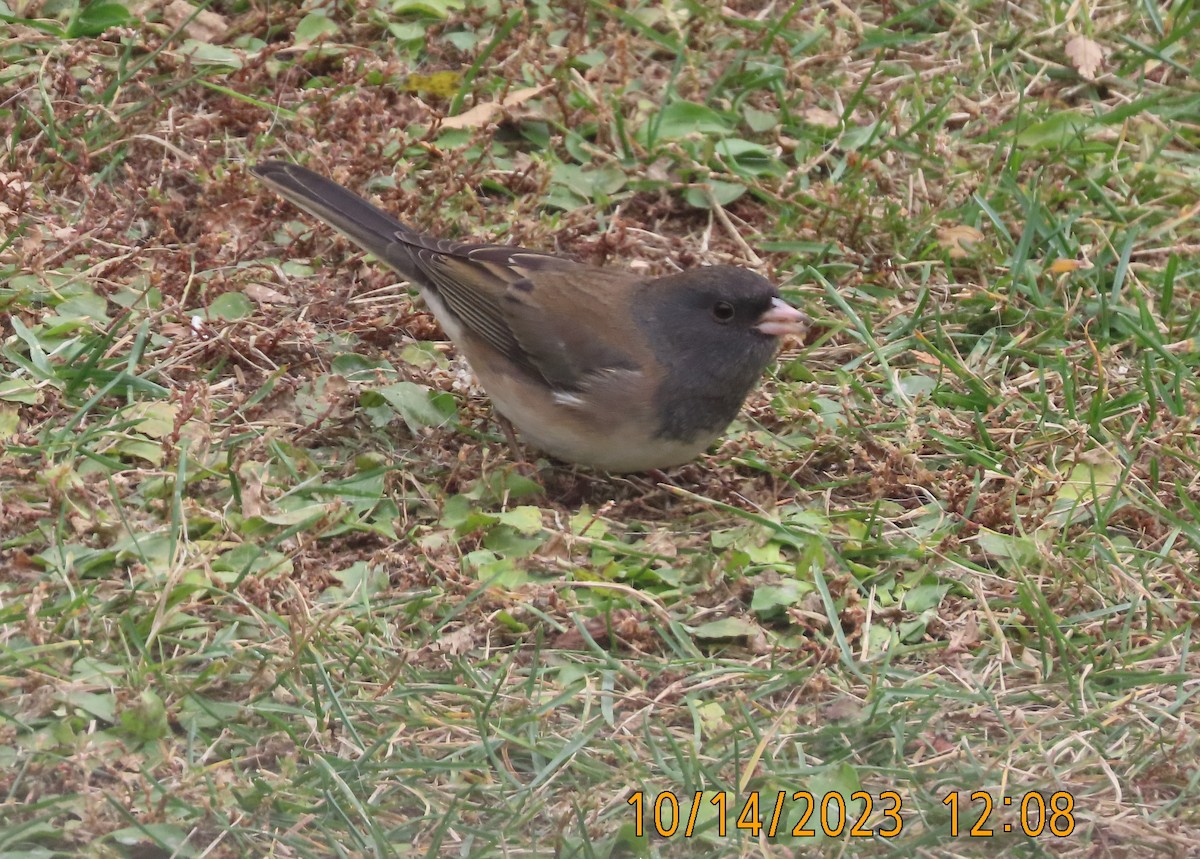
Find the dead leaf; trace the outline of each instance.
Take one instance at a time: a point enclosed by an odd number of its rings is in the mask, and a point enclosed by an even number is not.
[[[331,413],[341,414],[345,408],[348,400],[351,396],[351,384],[346,377],[336,373],[331,373],[326,377],[324,385],[317,394]]]
[[[975,253],[975,245],[983,239],[983,234],[977,229],[967,225],[960,224],[938,229],[938,239],[942,246],[948,249],[951,258],[959,259],[971,256]]]
[[[1097,72],[1103,64],[1105,56],[1103,47],[1091,39],[1081,35],[1077,35],[1067,42],[1064,52],[1084,80],[1095,80]]]
[[[449,633],[442,632],[435,641],[430,643],[429,651],[444,653],[451,655],[461,655],[469,651],[473,645],[478,632],[476,625],[469,624]]]
[[[0,188],[4,189],[7,194],[11,194],[15,196],[24,193],[33,187],[33,183],[29,181],[19,173],[12,173],[0,172]]]
[[[252,467],[242,468],[240,496],[241,500],[241,515],[248,518],[262,515],[266,508],[264,487],[260,474]]]
[[[663,558],[675,558],[678,554],[678,540],[674,535],[664,530],[655,530],[644,539],[644,546],[647,551]]]
[[[811,125],[828,128],[838,128],[841,124],[841,117],[837,114],[824,108],[818,107],[811,107],[804,110],[801,115],[805,122]]]
[[[821,720],[824,724],[850,721],[860,717],[864,709],[862,702],[849,695],[841,695],[820,708]]]
[[[455,129],[482,127],[499,115],[535,97],[548,88],[548,84],[542,86],[524,88],[510,92],[502,101],[480,103],[458,115],[445,118],[442,123],[442,128]]]
[[[447,99],[451,98],[457,93],[463,82],[463,72],[453,70],[444,70],[427,74],[413,73],[407,75],[402,86],[403,90],[423,96],[430,96]]]
[[[1082,259],[1059,258],[1052,262],[1048,269],[1051,274],[1058,274],[1072,272],[1079,270],[1085,270],[1093,267],[1089,260]]]
[[[246,285],[243,291],[248,297],[260,304],[289,304],[294,303],[292,298],[277,290],[263,284],[251,283]]]
[[[605,616],[590,619],[583,624],[592,641],[601,647],[614,651],[647,650],[655,647],[656,637],[649,619],[643,613],[628,609],[622,609]],[[552,646],[557,650],[582,650],[590,646],[578,628],[572,628],[553,639]]]
[[[163,7],[162,14],[164,22],[173,28],[177,28],[187,22],[184,31],[185,37],[208,44],[218,44],[223,41],[229,28],[227,21],[224,17],[208,9],[202,9],[197,13],[196,7],[185,0],[173,0]],[[141,5],[152,6],[147,3]]]
[[[966,652],[971,653],[980,640],[979,629],[974,613],[967,613],[963,625],[958,629],[950,633],[948,646],[943,655],[948,656]]]

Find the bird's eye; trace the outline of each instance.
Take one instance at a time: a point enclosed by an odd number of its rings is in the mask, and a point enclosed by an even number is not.
[[[732,304],[726,301],[719,301],[712,307],[712,316],[715,321],[721,324],[726,324],[733,320],[735,314],[735,310]]]

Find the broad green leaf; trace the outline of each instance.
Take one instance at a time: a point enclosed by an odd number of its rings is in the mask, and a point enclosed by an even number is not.
[[[394,0],[390,7],[395,15],[418,14],[444,19],[448,17],[451,12],[462,10],[465,6],[464,0]]]
[[[166,709],[162,700],[153,690],[145,689],[133,703],[119,713],[118,721],[123,733],[136,741],[144,743],[162,739],[170,734],[170,728],[167,718]]]
[[[1078,140],[1096,121],[1082,114],[1067,111],[1063,111],[1051,115],[1048,119],[1027,126],[1015,136],[1017,145],[1023,148],[1037,150],[1054,150],[1062,148],[1068,144]]]
[[[146,823],[112,832],[107,837],[126,848],[133,848],[124,855],[161,855],[164,850],[169,852],[170,856],[182,859],[197,856],[200,851],[189,841],[189,830],[166,823]]]
[[[415,383],[404,381],[374,389],[374,392],[384,397],[406,423],[410,430],[416,430],[423,427],[433,427],[442,426],[456,418],[455,402],[453,396]]]
[[[135,458],[140,459],[155,466],[160,465],[164,461],[165,453],[160,443],[126,437],[117,441],[111,451],[120,454],[124,459]]]
[[[407,365],[422,369],[448,366],[449,362],[444,353],[438,349],[435,343],[428,341],[420,341],[405,346],[400,353],[400,361]],[[389,363],[387,368],[392,369]]]
[[[242,703],[221,700],[197,694],[189,694],[181,699],[177,716],[180,723],[185,729],[204,729],[219,728],[222,724],[230,722],[243,714],[244,710]]]
[[[215,45],[193,39],[185,39],[178,50],[180,54],[191,58],[193,62],[200,66],[227,67],[233,69],[240,69],[245,63],[246,53],[228,48],[220,45]]]
[[[505,467],[488,471],[468,490],[464,494],[476,500],[507,504],[519,499],[540,495],[545,489],[535,481],[521,474],[511,467]]]
[[[1068,477],[1059,490],[1059,497],[1073,500],[1080,500],[1089,502],[1106,500],[1117,486],[1123,469],[1120,463],[1113,459],[1104,459],[1098,462],[1081,462],[1073,466]]]
[[[315,270],[311,264],[298,260],[290,259],[286,259],[280,262],[280,269],[287,275],[292,278],[301,278],[313,276]],[[304,225],[297,221],[296,224]]]
[[[78,689],[72,691],[68,686],[68,690],[64,697],[65,701],[74,707],[105,723],[113,724],[117,717],[117,705],[116,696],[111,693],[93,693]]]
[[[536,537],[522,536],[521,532],[508,525],[498,525],[490,530],[483,542],[484,547],[506,558],[514,558],[527,557],[537,550],[545,541],[545,537]]]
[[[743,110],[743,117],[748,127],[757,134],[777,128],[779,122],[778,112],[761,110],[751,106],[745,106]]]
[[[1036,543],[1031,538],[1004,534],[985,528],[980,528],[976,538],[979,547],[991,557],[1026,567],[1038,565],[1040,559],[1040,554]]]
[[[313,523],[334,510],[334,504],[312,504],[293,509],[252,517],[247,522],[255,520],[268,524],[287,527],[304,523]]]
[[[214,558],[211,568],[221,582],[227,582],[244,573],[271,575],[284,575],[290,573],[293,568],[292,561],[285,555],[276,551],[263,548],[251,543],[243,543]]]
[[[524,534],[534,534],[539,533],[543,530],[541,509],[535,506],[525,505],[495,514],[499,521]]]
[[[387,30],[398,42],[407,47],[416,47],[424,44],[427,28],[422,23],[406,21],[402,22],[392,21],[387,24]]]
[[[459,536],[484,528],[490,527],[500,521],[495,514],[476,510],[473,505],[474,500],[464,495],[455,495],[446,499],[444,503],[440,523],[443,527],[454,530]]]
[[[721,136],[729,133],[732,129],[731,123],[722,115],[710,108],[703,105],[687,101],[676,101],[666,106],[659,112],[648,117],[636,135],[639,141],[646,145],[661,141],[677,140],[694,135],[712,135]]]
[[[729,138],[718,141],[714,150],[720,160],[745,173],[757,175],[781,174],[785,169],[777,153],[765,146],[754,142],[738,138]]]
[[[59,304],[55,309],[56,315],[61,318],[80,318],[93,320],[102,323],[106,323],[110,320],[107,311],[107,304],[105,299],[89,291],[71,297]]]
[[[68,24],[65,35],[68,39],[96,37],[111,28],[124,26],[132,20],[128,10],[123,4],[107,2],[85,4],[73,15]]]
[[[14,332],[28,347],[28,360],[34,370],[39,374],[41,379],[51,379],[56,377],[55,369],[48,359],[47,351],[53,351],[53,344],[43,347],[42,338],[44,334],[41,328],[31,329],[24,324],[18,316],[11,316],[8,321]]]
[[[805,595],[815,589],[812,584],[789,579],[785,579],[777,583],[759,585],[755,588],[751,603],[751,610],[761,617],[767,619],[781,615],[789,608],[798,604]]]
[[[322,603],[338,603],[349,601],[364,608],[368,608],[370,598],[386,590],[389,585],[387,570],[380,566],[373,566],[363,561],[359,561],[346,568],[332,573],[333,577],[340,583],[324,590],[319,598]]]
[[[374,381],[377,377],[377,372],[382,371],[385,376],[395,377],[396,373],[395,367],[389,362],[383,359],[351,353],[344,353],[335,357],[330,364],[330,368],[333,373],[343,376],[350,381],[363,382]]]
[[[20,412],[15,406],[0,405],[0,442],[5,442],[15,435],[20,424]],[[4,395],[0,395],[0,399],[5,399]]]
[[[323,39],[337,35],[340,29],[337,23],[321,12],[311,12],[303,17],[297,25],[294,34],[294,40],[296,45],[308,45]]]
[[[554,169],[551,180],[553,184],[564,186],[587,201],[610,196],[623,188],[628,181],[624,171],[614,165],[609,164],[598,168],[592,168],[569,164],[557,164]]]
[[[731,617],[704,623],[692,630],[692,634],[697,638],[711,640],[733,640],[744,639],[758,634],[760,630],[757,625],[744,619]]]
[[[173,431],[179,410],[178,404],[166,401],[144,401],[131,406],[120,413],[121,419],[136,421],[133,430],[154,439],[164,438]]]
[[[728,714],[719,701],[707,701],[695,707],[696,714],[700,721],[701,725],[707,733],[714,734],[728,728],[729,724]]]
[[[597,515],[595,511],[585,506],[571,516],[570,521],[571,532],[579,536],[584,536],[597,540],[602,540],[608,535],[609,523],[604,519]]]
[[[511,559],[499,557],[496,553],[486,549],[480,549],[462,556],[461,564],[464,572],[491,586],[507,589],[512,589],[528,582],[530,577],[526,572],[516,567]]]
[[[43,401],[43,395],[39,388],[29,381],[22,379],[11,379],[4,381],[0,381],[0,400],[4,400],[29,405],[35,405]]]
[[[929,577],[927,581],[910,588],[905,594],[903,604],[906,610],[916,613],[921,613],[937,608],[950,589],[949,583],[938,582],[935,578]]]
[[[915,399],[929,394],[938,387],[938,381],[930,376],[917,372],[905,372],[897,374],[900,386],[906,395]]]
[[[211,317],[228,321],[234,321],[245,318],[253,313],[256,306],[247,296],[239,292],[226,292],[215,298],[208,307],[208,313]]]
[[[881,120],[870,125],[849,128],[839,141],[840,147],[847,151],[855,150],[886,137],[890,129],[888,124]]]
[[[701,187],[690,187],[686,189],[684,196],[685,201],[696,208],[709,209],[715,206],[722,207],[731,203],[743,195],[747,191],[744,185],[718,180],[709,180]]]

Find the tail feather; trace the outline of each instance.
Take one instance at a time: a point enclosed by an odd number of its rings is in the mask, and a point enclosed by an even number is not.
[[[412,229],[341,185],[299,165],[273,160],[252,167],[251,171],[288,201],[317,218],[330,224],[364,249],[390,265],[409,279],[420,279],[420,271],[407,246],[411,240],[420,238]]]

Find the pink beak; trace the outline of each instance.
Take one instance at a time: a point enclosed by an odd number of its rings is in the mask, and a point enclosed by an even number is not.
[[[759,318],[755,327],[760,332],[767,335],[779,337],[790,335],[800,336],[806,331],[810,321],[805,314],[778,298],[774,298],[769,309]]]

